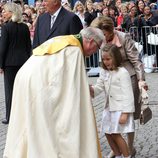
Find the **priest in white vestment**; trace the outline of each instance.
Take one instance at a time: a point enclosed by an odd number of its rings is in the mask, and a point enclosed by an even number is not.
[[[6,144],[4,154],[4,158],[101,158],[98,141],[96,125],[90,96],[89,87],[84,64],[84,55],[89,56],[95,52],[101,45],[104,39],[104,36],[101,30],[89,27],[82,30],[79,35],[60,36],[51,39],[47,41],[40,46],[33,50],[33,54],[22,67],[17,74],[14,85],[12,104],[11,115],[8,130]]]

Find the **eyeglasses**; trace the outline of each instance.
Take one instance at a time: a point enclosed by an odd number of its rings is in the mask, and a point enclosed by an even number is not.
[[[94,38],[93,40],[97,46],[98,49],[100,49],[100,46]]]

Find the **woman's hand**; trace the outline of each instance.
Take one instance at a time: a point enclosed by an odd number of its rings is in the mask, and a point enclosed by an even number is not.
[[[127,121],[128,117],[128,113],[122,113],[120,117],[119,122],[121,124],[125,124]]]
[[[148,90],[148,86],[146,82],[142,80],[139,80],[138,83],[140,91],[142,87],[147,91]]]

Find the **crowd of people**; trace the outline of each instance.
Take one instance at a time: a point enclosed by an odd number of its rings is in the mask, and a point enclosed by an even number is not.
[[[145,79],[143,64],[140,59],[138,51],[135,46],[135,42],[131,38],[130,34],[116,30],[114,28],[129,30],[131,26],[155,26],[158,24],[155,3],[139,0],[136,2],[131,1],[123,3],[119,0],[114,1],[108,0],[93,3],[91,0],[87,0],[84,5],[81,1],[77,1],[72,9],[68,1],[52,0],[36,1],[34,6],[24,5],[21,1],[17,0],[13,2],[1,3],[1,27],[0,52],[0,73],[4,73],[6,109],[6,119],[1,122],[9,125],[4,156],[8,158],[13,157],[25,158],[30,157],[53,157],[62,156],[65,158],[101,158],[98,142],[90,95],[92,97],[104,90],[107,97],[105,105],[102,127],[112,150],[111,155],[115,155],[116,158],[129,158],[136,155],[136,151],[134,144],[135,130],[133,121],[139,119],[141,109],[139,99],[140,90],[138,86],[148,89]],[[90,56],[101,48],[102,70],[96,85],[88,86],[84,64],[84,56]],[[121,133],[127,133],[128,143],[125,141]],[[105,124],[111,118],[113,123]],[[45,144],[49,144],[49,148],[45,148]],[[115,94],[118,90],[120,94]],[[45,137],[45,143],[42,141]]]
[[[81,1],[76,1],[73,7],[73,9],[70,4],[67,0],[63,0],[62,2],[62,6],[68,10],[78,15],[82,23],[83,27],[85,27],[89,26],[93,19],[100,15],[107,16],[112,18],[114,22],[114,26],[118,28],[122,28],[126,30],[127,31],[129,31],[130,27],[135,26],[154,26],[158,24],[158,14],[157,9],[158,7],[156,1],[144,0],[131,1],[127,2],[123,2],[120,0],[116,0],[115,2],[111,0],[106,0],[99,2],[94,2],[91,0],[86,0],[84,5]],[[34,6],[32,5],[24,4],[19,0],[15,0],[15,3],[20,4],[23,10],[22,16],[23,14],[23,20],[29,27],[31,34],[31,38],[33,38],[35,29],[35,27],[38,16],[46,12],[47,11],[46,6],[44,0],[43,2],[39,0],[36,1]],[[3,22],[2,17],[2,8],[5,3],[6,2],[1,2],[0,5],[0,26]]]

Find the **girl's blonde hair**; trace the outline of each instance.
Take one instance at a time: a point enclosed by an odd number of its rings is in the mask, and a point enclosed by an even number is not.
[[[101,50],[101,56],[106,53],[107,53],[112,57],[113,63],[113,68],[114,70],[118,70],[119,69],[117,68],[122,66],[122,58],[121,53],[118,47],[114,44],[106,44]],[[103,69],[107,70],[107,68],[103,62],[103,59],[102,61],[102,65]]]
[[[22,21],[22,10],[21,6],[12,2],[9,2],[4,5],[4,10],[11,12],[12,12],[11,20],[14,22],[21,23]]]

